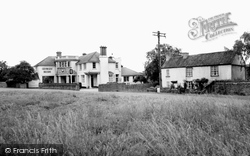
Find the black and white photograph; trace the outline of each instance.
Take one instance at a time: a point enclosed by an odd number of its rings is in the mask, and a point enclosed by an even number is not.
[[[173,1],[165,0],[116,0],[45,0],[41,1],[33,0],[0,0],[0,156],[125,156],[250,156],[250,25],[248,13],[250,4],[248,0],[234,1],[217,0],[203,1],[194,0],[190,1],[180,0]]]

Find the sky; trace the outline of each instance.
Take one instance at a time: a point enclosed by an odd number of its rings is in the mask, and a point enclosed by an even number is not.
[[[225,47],[232,48],[235,41],[245,32],[250,31],[250,25],[248,13],[249,0],[234,1],[224,0],[211,0],[207,1],[197,0],[174,0],[97,0],[44,0],[40,1],[36,0],[0,0],[0,60],[6,61],[8,66],[14,66],[24,60],[34,66],[48,56],[55,56],[57,51],[61,51],[63,55],[75,55],[79,56],[83,53],[100,52],[100,46],[106,46],[108,55],[113,54],[114,57],[121,57],[122,65],[136,71],[140,72],[144,70],[144,64],[146,60],[146,53],[156,47],[157,43],[157,37],[153,36],[153,32],[159,31],[166,34],[166,38],[161,38],[161,43],[165,43],[181,49],[191,55],[195,54],[212,52],[223,51]],[[206,19],[228,12],[232,13],[229,17],[231,21],[237,24],[234,28],[234,33],[222,36],[210,41],[205,42],[204,37],[192,41],[188,36],[188,33],[191,29],[188,24],[190,19],[200,17]]]

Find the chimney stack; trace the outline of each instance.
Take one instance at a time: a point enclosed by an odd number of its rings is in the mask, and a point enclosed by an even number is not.
[[[108,48],[104,46],[100,46],[100,55],[103,56],[107,56],[106,48]]]
[[[56,51],[57,57],[61,57],[62,53],[63,52],[58,51],[57,52]]]

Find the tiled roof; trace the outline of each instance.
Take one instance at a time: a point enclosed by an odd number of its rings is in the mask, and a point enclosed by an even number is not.
[[[225,51],[221,52],[207,53],[195,55],[190,55],[186,58],[185,59],[181,56],[176,56],[169,59],[169,61],[166,61],[162,67],[163,68],[168,68],[187,67],[203,66],[218,65],[227,65],[232,64],[235,57],[236,53],[235,53],[231,51]]]
[[[40,66],[54,66],[55,64],[54,65],[55,59],[57,57],[53,56],[49,56],[47,57],[43,60],[37,64],[36,63],[35,67]]]
[[[86,55],[82,56],[79,57],[79,62],[78,60],[77,64],[89,63],[94,62],[98,63],[100,62],[99,58],[100,54],[97,52],[92,52],[94,53],[90,53]],[[110,58],[108,58],[108,63],[116,63],[116,61]]]
[[[79,61],[76,63],[79,64],[93,62],[97,62],[97,64],[100,60],[99,59],[99,53],[97,52],[93,52],[86,55],[82,56],[79,57]]]
[[[130,76],[143,75],[140,73],[125,67],[122,67],[121,71],[121,75],[124,76]]]
[[[79,64],[86,63],[90,63],[94,62],[98,63],[100,62],[99,58],[100,54],[97,52],[93,52],[86,55],[82,56],[79,57],[79,61],[76,63]],[[35,67],[38,66],[52,66],[56,65],[54,64],[56,56],[49,56],[43,60],[37,64],[36,63]],[[116,61],[111,58],[108,58],[108,63],[116,63]]]
[[[111,58],[108,58],[108,63],[116,63],[116,61]]]

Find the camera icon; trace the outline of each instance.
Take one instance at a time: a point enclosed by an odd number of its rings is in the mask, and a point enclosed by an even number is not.
[[[11,148],[5,148],[5,153],[11,153]]]

